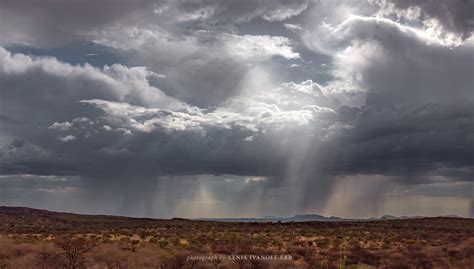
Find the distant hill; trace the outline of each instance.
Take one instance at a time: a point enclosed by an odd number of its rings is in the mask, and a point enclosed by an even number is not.
[[[290,217],[284,217],[268,216],[260,218],[199,218],[195,220],[213,221],[232,222],[299,222],[320,221],[330,222],[345,221],[350,221],[355,219],[346,219],[338,217],[330,216],[332,217],[326,217],[321,215],[313,214],[309,214],[305,215],[297,215]]]
[[[308,222],[313,221],[330,222],[353,221],[375,221],[388,220],[407,219],[411,219],[426,218],[423,216],[402,216],[398,217],[391,215],[385,215],[379,218],[374,217],[365,219],[347,218],[336,217],[334,216],[328,217],[320,215],[314,214],[306,214],[302,215],[297,215],[290,217],[285,217],[267,216],[260,218],[199,218],[195,220],[213,221],[232,222]],[[439,217],[461,218],[458,216],[450,215],[448,216],[441,216]]]
[[[183,218],[164,219],[142,218],[127,217],[123,216],[101,215],[90,215],[50,211],[42,209],[37,209],[25,207],[18,207],[0,206],[0,222],[7,223],[19,223],[24,222],[27,217],[35,219],[45,223],[71,221],[78,223],[122,223],[147,223],[177,221],[181,222],[186,221],[207,221],[230,222],[310,222],[314,221],[323,222],[363,221],[397,220],[400,219],[411,219],[426,218],[422,216],[404,216],[398,217],[390,215],[385,215],[379,218],[358,219],[350,218],[344,218],[332,216],[328,217],[316,214],[305,214],[288,217],[268,216],[260,218],[196,218],[191,220]],[[458,218],[460,216],[451,215],[439,217]]]
[[[94,232],[100,230],[133,229],[155,227],[166,225],[181,225],[193,222],[185,219],[164,219],[136,218],[120,216],[96,215],[87,215],[71,213],[57,212],[40,209],[36,209],[24,207],[14,207],[0,206],[0,233],[7,231],[11,233],[36,233],[40,234],[49,233],[60,233],[66,231],[74,233]]]

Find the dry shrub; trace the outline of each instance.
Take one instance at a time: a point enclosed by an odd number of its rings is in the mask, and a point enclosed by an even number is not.
[[[136,252],[138,247],[140,243],[140,241],[136,240],[132,240],[129,238],[122,238],[119,242],[120,246],[122,250],[126,250],[134,252]]]
[[[151,268],[168,268],[164,266],[164,261],[163,254],[160,253],[159,250],[147,247],[142,247],[135,252],[127,252],[130,254],[127,258],[127,262],[128,268],[144,268],[142,269]]]
[[[59,268],[61,265],[60,261],[58,261],[58,254],[53,252],[43,251],[42,251],[35,255],[35,258],[33,262],[34,268],[41,269]]]
[[[236,246],[230,243],[222,245],[216,247],[215,251],[218,253],[223,254],[231,255],[232,254],[237,253],[237,251]]]
[[[7,264],[7,268],[35,268],[34,266],[35,262],[36,254],[32,252],[21,256],[15,257],[13,257],[9,259]]]
[[[38,253],[51,253],[51,256],[55,256],[54,249],[51,244],[46,244],[41,242],[35,243],[18,243],[13,240],[5,239],[0,239],[0,268],[42,268],[58,268],[53,262],[44,263],[38,262]]]
[[[183,268],[188,264],[187,259],[188,256],[192,254],[188,252],[178,252],[165,259],[165,268],[175,269],[179,269]]]
[[[354,264],[361,263],[369,265],[373,265],[376,266],[380,264],[380,258],[376,255],[370,251],[364,248],[363,248],[358,244],[352,246],[352,249],[348,252],[347,257],[347,264]]]
[[[123,250],[119,244],[116,243],[112,244],[105,244],[95,247],[89,255],[91,261],[96,267],[101,268],[115,269],[130,268],[161,268],[159,267],[166,268],[163,264],[163,253],[156,249],[145,246],[138,249],[135,252]]]
[[[293,247],[293,246],[288,248],[288,253],[293,256],[298,257],[304,257],[307,253],[307,248],[301,247]]]
[[[28,253],[36,251],[35,250],[33,244],[17,243],[13,240],[7,239],[2,239],[0,242],[0,258],[5,258],[3,259],[9,258],[20,257],[25,255]]]
[[[384,267],[382,268],[391,269],[409,269],[413,267],[411,266],[410,265],[410,261],[405,255],[398,253],[392,253],[387,260],[383,261]]]
[[[118,244],[104,244],[94,248],[93,252],[91,252],[90,256],[93,263],[100,266],[104,266],[111,269],[122,268],[127,268],[128,253],[119,248]]]

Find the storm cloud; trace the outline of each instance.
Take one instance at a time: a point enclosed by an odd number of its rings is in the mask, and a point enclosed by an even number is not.
[[[31,1],[5,1],[0,6],[0,89],[0,203],[45,207],[58,210],[160,217],[182,216],[187,217],[283,215],[308,213],[361,217],[389,214],[435,215],[450,213],[471,216],[474,202],[474,45],[471,1],[456,1],[440,4],[435,1],[127,1],[69,2],[54,0],[40,5]],[[440,202],[438,209],[434,210],[418,201]],[[80,65],[68,60],[81,58]],[[418,205],[410,211],[410,202]]]

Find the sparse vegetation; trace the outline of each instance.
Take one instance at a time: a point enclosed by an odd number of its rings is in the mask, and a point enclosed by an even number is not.
[[[139,219],[105,216],[88,216],[27,209],[17,210],[0,210],[0,268],[105,268],[379,268],[474,268],[474,220],[458,218],[430,218],[380,221],[341,222],[259,223],[232,223],[184,220],[185,219],[163,220]],[[291,260],[235,260],[223,259],[221,255],[291,255]],[[189,256],[216,255],[216,260],[188,260]]]

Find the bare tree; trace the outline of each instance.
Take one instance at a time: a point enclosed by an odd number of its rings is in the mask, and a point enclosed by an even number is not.
[[[94,244],[82,238],[73,239],[75,238],[70,238],[68,239],[62,239],[57,241],[56,244],[62,251],[60,254],[64,259],[64,267],[67,269],[80,269],[85,268],[85,254],[91,250]]]

